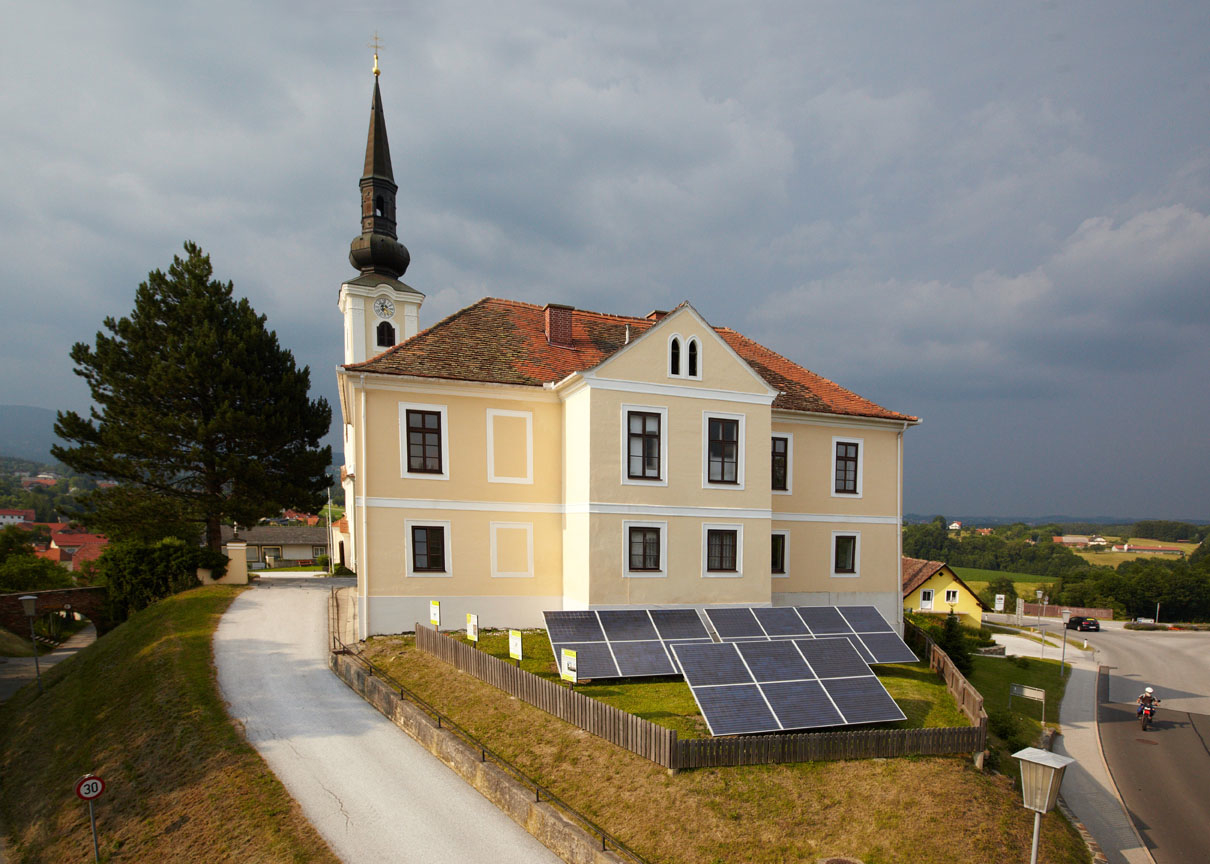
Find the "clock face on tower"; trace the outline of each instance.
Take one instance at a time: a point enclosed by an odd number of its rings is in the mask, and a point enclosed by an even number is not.
[[[384,319],[389,319],[393,317],[395,310],[394,304],[388,298],[378,298],[373,305],[373,310],[378,317]]]

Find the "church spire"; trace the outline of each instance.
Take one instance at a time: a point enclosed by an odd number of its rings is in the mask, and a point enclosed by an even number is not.
[[[361,197],[361,234],[351,242],[349,261],[364,275],[374,274],[399,279],[410,264],[410,254],[404,245],[398,241],[396,223],[396,195],[398,188],[394,181],[379,83],[378,57],[375,50],[374,61],[374,85],[363,175],[360,181]]]

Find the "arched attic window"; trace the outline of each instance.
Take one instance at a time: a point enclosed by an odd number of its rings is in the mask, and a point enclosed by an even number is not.
[[[680,356],[681,350],[680,339],[674,336],[670,342],[670,349],[669,365],[670,375],[675,376],[680,376]]]
[[[698,342],[695,338],[691,338],[688,342],[687,349],[688,356],[687,361],[687,375],[692,378],[699,378],[699,346]]]
[[[393,347],[396,343],[396,337],[395,328],[389,323],[384,321],[379,323],[377,327],[377,343],[379,347]]]

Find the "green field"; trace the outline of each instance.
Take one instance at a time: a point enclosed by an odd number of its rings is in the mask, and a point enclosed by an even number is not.
[[[1147,559],[1158,558],[1164,560],[1175,560],[1178,556],[1167,554],[1163,554],[1139,552],[1111,552],[1112,542],[1107,551],[1095,551],[1084,549],[1071,549],[1076,555],[1093,565],[1100,566],[1116,567],[1122,563],[1138,559]],[[1133,545],[1156,546],[1168,548],[1180,548],[1187,557],[1199,546],[1195,543],[1184,543],[1169,541],[1162,541],[1143,538],[1130,538],[1129,543]]]
[[[952,567],[955,573],[977,594],[985,592],[992,581],[1002,578],[1008,578],[1012,580],[1018,596],[1024,598],[1026,602],[1035,602],[1035,591],[1056,581],[1054,577],[1039,576],[1009,571],[998,571],[975,568]],[[1006,608],[1006,612],[1013,611]]]

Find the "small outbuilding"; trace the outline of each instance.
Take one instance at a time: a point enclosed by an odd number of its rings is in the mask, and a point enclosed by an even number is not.
[[[947,615],[951,612],[958,616],[964,626],[977,628],[981,625],[982,613],[991,610],[965,582],[944,562],[902,557],[902,588],[905,611],[927,614]]]

